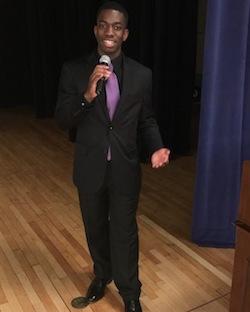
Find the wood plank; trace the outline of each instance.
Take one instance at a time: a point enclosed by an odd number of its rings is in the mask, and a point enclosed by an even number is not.
[[[228,295],[221,297],[210,302],[202,306],[197,308],[190,311],[189,312],[193,311],[196,312],[228,312],[229,310],[230,295],[228,293]]]

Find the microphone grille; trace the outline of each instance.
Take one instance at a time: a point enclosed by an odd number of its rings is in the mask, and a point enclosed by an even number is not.
[[[103,64],[103,63],[108,65],[108,67],[111,63],[111,60],[109,56],[107,55],[102,55],[99,60],[99,63],[102,64]]]

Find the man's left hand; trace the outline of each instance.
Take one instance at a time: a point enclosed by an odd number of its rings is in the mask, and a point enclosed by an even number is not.
[[[170,150],[169,150],[166,148],[162,148],[156,151],[155,151],[151,157],[151,163],[153,168],[159,168],[164,166],[169,163],[169,160]]]

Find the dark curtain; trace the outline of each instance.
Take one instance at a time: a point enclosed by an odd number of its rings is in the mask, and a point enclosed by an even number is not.
[[[209,0],[206,31],[202,100],[200,123],[200,132],[198,150],[197,175],[193,221],[192,237],[195,242],[204,246],[227,247],[234,247],[235,235],[234,223],[236,219],[239,202],[240,182],[242,163],[243,159],[250,159],[250,23],[250,0]]]
[[[10,104],[28,101],[33,104],[37,117],[52,117],[56,101],[58,79],[62,63],[66,60],[80,56],[89,52],[95,47],[95,41],[92,29],[95,21],[96,10],[102,1],[94,0],[22,0],[3,0],[1,15],[4,25],[5,41],[3,57],[3,70],[13,77],[12,81],[3,80],[7,90],[23,90],[22,94],[18,92],[12,93],[10,97],[0,95],[0,103]],[[164,141],[173,150],[177,152],[185,152],[189,150],[192,95],[194,81],[195,65],[197,10],[197,0],[143,0],[131,1],[125,0],[120,2],[128,9],[130,17],[130,35],[124,49],[127,54],[148,66],[153,70],[154,78],[154,104]],[[8,65],[12,62],[11,71]],[[18,48],[15,42],[16,38],[18,42]]]
[[[30,62],[28,50],[28,46],[29,46],[27,33],[24,2],[15,0],[1,0],[0,3],[0,107],[16,105],[24,105],[32,102],[32,94],[30,68]]]

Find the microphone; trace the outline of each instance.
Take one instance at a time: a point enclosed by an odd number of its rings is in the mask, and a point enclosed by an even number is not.
[[[107,55],[102,55],[99,60],[99,64],[104,65],[110,66],[109,65],[111,64],[111,60],[109,56]],[[101,94],[101,92],[102,92],[105,80],[105,77],[102,77],[97,83],[96,91],[97,95]]]

